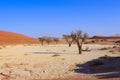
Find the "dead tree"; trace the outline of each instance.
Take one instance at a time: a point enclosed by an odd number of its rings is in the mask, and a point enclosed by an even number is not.
[[[43,37],[39,38],[38,38],[42,45],[42,47],[45,40],[45,38],[41,38]]]
[[[54,38],[53,40],[56,44],[60,41],[59,40],[58,38]]]
[[[45,42],[46,41],[48,45],[52,42],[52,38],[45,38]]]
[[[75,31],[77,32],[71,32],[71,36],[74,41],[76,42],[79,52],[79,54],[82,54],[82,45],[86,40],[88,38],[88,34],[86,33],[82,34],[82,31],[80,30]]]
[[[68,44],[70,48],[72,44],[73,43],[73,39],[72,39],[71,35],[68,35],[64,34],[63,37]]]

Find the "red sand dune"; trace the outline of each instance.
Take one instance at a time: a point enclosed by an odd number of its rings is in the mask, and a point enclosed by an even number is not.
[[[28,44],[32,43],[30,44],[35,43],[39,43],[38,39],[33,38],[28,36],[25,36],[25,35],[12,32],[2,31],[0,29],[0,44],[26,44],[30,43]]]

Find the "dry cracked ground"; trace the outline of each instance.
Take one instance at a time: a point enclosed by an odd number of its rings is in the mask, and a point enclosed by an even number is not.
[[[1,80],[94,80],[92,79],[96,80],[100,79],[101,80],[119,80],[120,78],[120,74],[119,76],[120,70],[120,61],[119,56],[120,58],[119,50],[117,53],[113,53],[109,50],[113,49],[113,46],[115,45],[95,45],[97,44],[92,45],[88,44],[83,46],[83,49],[86,49],[88,46],[90,51],[83,51],[83,54],[79,55],[78,52],[76,45],[72,45],[72,47],[68,47],[68,45],[60,44],[62,45],[45,45],[43,46],[35,44],[33,45],[14,45],[0,46],[0,76]],[[108,55],[107,56],[107,59],[102,59],[103,64],[102,64],[98,62],[97,65],[98,66],[92,66],[91,68],[90,64],[97,63],[95,62],[99,60],[100,57]]]

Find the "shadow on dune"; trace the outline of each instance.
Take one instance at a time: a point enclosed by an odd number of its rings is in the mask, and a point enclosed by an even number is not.
[[[100,79],[113,78],[120,78],[120,57],[112,57],[108,58],[100,58],[89,61],[83,64],[79,64],[75,65],[77,66],[77,68],[73,70],[77,73],[81,73],[93,75],[98,78]]]

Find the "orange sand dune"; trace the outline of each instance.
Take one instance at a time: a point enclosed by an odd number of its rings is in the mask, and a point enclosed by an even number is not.
[[[33,38],[28,36],[25,36],[25,35],[12,32],[9,32],[0,30],[0,44],[21,44],[25,43],[23,44],[32,43],[39,43],[38,39]]]

